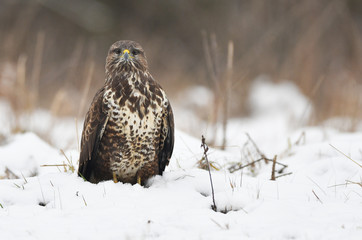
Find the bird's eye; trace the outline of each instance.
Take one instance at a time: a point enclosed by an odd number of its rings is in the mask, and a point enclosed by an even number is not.
[[[137,55],[140,54],[140,50],[134,49],[133,48],[132,53],[133,55]]]
[[[121,52],[122,51],[118,48],[113,51],[117,54],[120,54]]]

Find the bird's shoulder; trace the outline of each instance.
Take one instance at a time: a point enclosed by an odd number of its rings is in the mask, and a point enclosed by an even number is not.
[[[158,105],[165,107],[166,107],[169,105],[169,101],[165,92],[160,83],[153,78],[151,74],[148,74],[142,77],[145,79],[143,81],[147,83],[148,87],[148,91],[151,93],[152,97],[153,100],[157,101]]]
[[[86,115],[83,128],[83,132],[82,140],[88,140],[83,138],[88,138],[93,132],[97,130],[99,123],[103,121],[106,115],[106,111],[103,99],[104,97],[105,88],[104,86],[98,90],[93,99],[89,109]]]

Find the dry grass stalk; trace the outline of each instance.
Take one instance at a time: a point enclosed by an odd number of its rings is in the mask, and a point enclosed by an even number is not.
[[[306,139],[306,135],[304,131],[303,131],[298,138],[293,144],[291,140],[292,139],[288,139],[288,146],[283,152],[279,154],[279,158],[283,158],[283,157],[292,155],[293,154],[292,150],[293,146],[297,146],[303,144],[305,144]]]
[[[70,171],[73,173],[75,172],[75,168],[73,163],[72,160],[71,160],[66,156],[65,152],[61,149],[60,150],[62,154],[66,159],[67,161],[67,165],[68,169],[64,167],[64,170],[65,172]]]
[[[255,164],[261,161],[265,161],[265,159],[264,158],[260,158],[244,165],[239,164],[241,163],[233,164],[228,168],[228,170],[230,173],[234,173],[234,172],[250,166],[253,167],[255,167]]]
[[[289,173],[286,173],[276,176],[275,179],[286,176],[293,174],[292,172],[287,172]]]
[[[203,155],[202,157],[198,162],[197,160],[196,167],[204,170],[208,170],[209,166],[211,166],[214,170],[219,171],[221,168],[221,166],[215,162],[213,161],[206,161],[205,157]]]
[[[85,206],[87,206],[87,203],[84,197],[84,195],[82,195],[83,203],[84,201]]]
[[[306,135],[304,131],[303,131],[299,137],[294,144],[295,145],[305,144],[306,139]]]
[[[71,159],[68,158],[65,153],[61,148],[60,151],[65,158],[66,158],[67,162],[66,164],[65,162],[62,164],[45,164],[40,166],[43,167],[63,167],[64,171],[64,172],[68,172],[69,171],[73,173],[75,172],[75,167]]]
[[[301,127],[302,126],[305,119],[305,117],[308,111],[311,107],[312,106],[315,99],[316,94],[320,88],[322,84],[325,79],[325,76],[321,76],[316,83],[308,97],[308,102],[299,120],[297,127]],[[311,120],[310,118],[309,121]]]
[[[67,93],[65,89],[61,88],[56,92],[56,93],[52,101],[52,103],[50,107],[50,113],[51,111],[52,115],[57,116],[61,109],[64,102],[64,100],[67,96]]]
[[[19,179],[19,176],[18,176],[12,171],[7,167],[5,167],[5,172],[4,170],[5,175],[4,176],[0,176],[0,179]]]
[[[261,157],[261,158],[266,159],[265,155],[261,151],[255,142],[248,133],[245,133],[248,138],[248,141],[251,142],[257,152]]]
[[[225,226],[223,226],[219,223],[213,219],[209,219],[216,224],[220,229],[225,230],[229,230],[230,226],[229,228],[229,224],[225,224]],[[223,213],[227,213],[228,212],[226,208]]]
[[[40,167],[65,167],[68,165],[66,164],[43,164],[45,165],[40,165]]]
[[[223,112],[221,118],[222,116],[222,127],[223,131],[222,144],[221,148],[224,150],[226,146],[227,136],[227,123],[229,112],[228,114],[230,96],[231,92],[231,87],[233,71],[233,67],[234,49],[234,45],[233,41],[229,41],[228,46],[228,55],[227,59],[226,76],[224,83],[223,92],[223,109],[222,107]]]
[[[356,1],[325,0],[317,1],[310,0],[293,2],[282,0],[276,0],[274,4],[250,0],[240,3],[232,1],[225,3],[213,1],[207,10],[195,3],[188,9],[193,9],[191,17],[186,21],[181,21],[179,27],[184,30],[175,32],[174,37],[179,38],[178,34],[190,36],[199,30],[201,26],[189,24],[201,9],[202,16],[215,16],[215,20],[203,26],[216,32],[211,36],[203,32],[203,44],[206,63],[211,84],[216,83],[212,76],[222,77],[223,69],[214,60],[222,62],[223,51],[214,51],[223,49],[221,44],[231,38],[235,41],[234,86],[239,85],[234,91],[238,91],[238,102],[242,102],[247,96],[248,87],[256,76],[263,74],[269,75],[273,80],[286,79],[296,82],[305,94],[312,98],[311,89],[322,75],[326,80],[320,86],[318,94],[312,101],[316,110],[314,123],[318,124],[333,116],[351,117],[354,121],[351,125],[351,130],[355,129],[355,122],[361,119],[360,102],[359,96],[342,94],[340,81],[348,82],[356,79],[359,86],[362,66],[362,37],[359,19],[361,4]],[[4,11],[9,16],[4,18],[4,23],[0,34],[1,50],[0,63],[9,61],[12,65],[23,52],[29,56],[28,66],[31,66],[34,70],[29,69],[29,73],[34,76],[39,75],[38,67],[42,61],[40,29],[51,29],[46,34],[47,43],[44,50],[49,58],[42,63],[42,70],[49,70],[47,80],[55,79],[51,84],[56,91],[63,85],[78,90],[84,87],[78,80],[81,73],[80,66],[84,64],[84,56],[89,56],[89,51],[82,46],[93,40],[86,31],[80,31],[80,26],[71,21],[62,21],[62,15],[40,25],[35,23],[49,18],[49,11],[38,1],[30,3],[14,0],[14,4],[4,4]],[[174,65],[181,69],[192,59],[200,58],[198,50],[175,59]],[[174,55],[187,52],[191,46],[198,46],[197,38],[188,38],[185,44],[178,45]],[[161,49],[167,41],[149,41],[149,49]],[[246,103],[229,110],[237,114],[246,113]],[[106,35],[96,41],[103,46],[107,45],[114,36]],[[202,62],[198,61],[199,66],[195,66],[188,75],[205,74],[201,69]],[[67,34],[59,35],[53,33],[54,25],[62,31],[66,30]],[[164,59],[168,51],[158,51],[157,58]],[[170,15],[161,13],[156,18],[166,20]],[[97,64],[95,72],[103,71],[103,64]],[[102,56],[98,52],[94,52],[94,59]],[[179,78],[172,79],[187,79],[183,72]],[[152,6],[146,4],[141,10],[147,9]],[[30,77],[28,85],[33,84],[33,77]],[[141,41],[149,36],[139,35]],[[68,36],[79,36],[76,41]],[[166,25],[160,27],[160,32],[165,30]],[[35,49],[33,56],[27,51]],[[39,101],[49,102],[49,99],[39,99]],[[248,77],[241,77],[247,70]],[[143,28],[149,28],[148,24],[143,24]],[[38,91],[49,91],[45,87]],[[134,28],[134,22],[127,27]],[[239,86],[241,78],[244,86]],[[179,86],[179,82],[169,84]],[[118,4],[105,4],[111,7]],[[354,90],[345,88],[346,92]],[[160,69],[158,64],[153,68]],[[50,98],[55,94],[50,93]],[[219,105],[214,105],[216,110]]]
[[[30,80],[32,81],[30,81],[33,85],[33,99],[32,104],[35,104],[31,107],[35,108],[37,106],[39,95],[39,84],[42,61],[44,48],[45,38],[45,34],[43,31],[39,31],[41,32],[38,32],[36,41],[34,58],[33,63],[32,74]]]
[[[216,38],[216,34],[212,33],[209,37],[205,31],[202,31],[203,45],[204,52],[207,70],[210,81],[208,83],[212,90],[214,96],[211,116],[210,121],[212,127],[212,131],[211,144],[214,146],[217,135],[217,124],[219,120],[221,120],[222,132],[222,142],[221,149],[225,149],[226,143],[226,136],[229,105],[229,100],[231,92],[232,81],[233,75],[234,49],[234,45],[233,41],[229,41],[227,51],[227,59],[225,69],[220,68],[222,65],[220,59],[218,46]]]
[[[14,120],[16,121],[15,125],[13,129],[13,132],[21,132],[20,120],[20,116],[22,112],[28,108],[27,104],[29,103],[29,95],[26,89],[26,65],[27,59],[26,55],[21,55],[18,59],[17,65],[16,84],[14,89],[14,93],[12,95],[13,99],[10,101],[13,103],[15,112],[16,119]]]
[[[312,192],[317,199],[322,205],[323,203],[313,189]]]
[[[329,144],[329,145],[344,156],[353,162],[357,165],[362,168],[362,165],[356,161],[354,160],[350,157],[337,148],[331,144]]]
[[[276,154],[273,159],[272,169],[271,178],[270,180],[275,181],[276,180],[275,173],[275,169],[277,156]]]
[[[229,166],[228,169],[229,172],[232,173],[236,171],[241,170],[247,167],[250,167],[250,171],[255,174],[256,168],[256,164],[262,162],[266,164],[270,162],[272,162],[274,166],[272,168],[272,180],[275,180],[276,178],[292,174],[293,173],[287,173],[283,174],[284,170],[289,166],[287,165],[276,161],[277,157],[276,155],[273,159],[267,158],[263,152],[262,152],[247,132],[246,135],[248,137],[248,141],[244,144],[243,151],[247,151],[247,159],[251,159],[250,160],[247,164],[243,164],[240,162],[234,163]],[[247,147],[250,143],[253,147],[253,149],[256,153],[257,157],[255,159],[249,148]],[[275,169],[277,165],[282,167],[278,170]],[[275,176],[275,172],[281,175]],[[274,172],[274,176],[273,178],[273,174]]]
[[[362,179],[361,182],[357,182],[346,180],[346,184],[354,184],[359,186],[362,187]]]
[[[212,193],[212,195],[213,205],[211,206],[214,211],[217,211],[216,203],[215,202],[214,189],[212,179],[210,168],[210,165],[208,164],[208,170],[210,182]],[[209,163],[207,155],[207,153],[209,149],[205,142],[205,138],[206,137],[202,136],[201,147],[203,148],[204,152],[203,154],[206,161],[208,163]]]

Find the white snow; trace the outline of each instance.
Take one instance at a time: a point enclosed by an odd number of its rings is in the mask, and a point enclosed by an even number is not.
[[[272,83],[266,76],[259,76],[254,82],[251,88],[251,92],[249,101],[251,110],[254,115],[287,115],[291,121],[300,121],[308,119],[311,111],[309,102],[307,98],[301,94],[299,90],[293,83],[285,81],[277,84]]]
[[[211,171],[218,213],[211,210],[212,198],[208,172],[197,167],[197,163],[202,157],[201,141],[181,131],[176,130],[174,154],[164,174],[150,179],[148,187],[106,181],[95,185],[85,181],[67,168],[61,167],[41,167],[45,165],[70,164],[59,150],[64,148],[66,157],[77,167],[78,151],[75,122],[71,119],[57,119],[43,111],[37,111],[30,117],[33,131],[41,135],[49,132],[49,144],[32,132],[10,134],[11,123],[2,128],[7,139],[0,144],[0,220],[0,239],[192,239],[362,239],[362,185],[362,168],[357,164],[362,164],[362,132],[348,133],[325,127],[291,127],[290,117],[299,119],[308,102],[290,82],[280,85],[258,82],[250,101],[256,112],[251,118],[230,120],[228,134],[228,147],[225,151],[209,148],[208,160],[221,169]],[[292,174],[270,181],[272,164],[257,163],[254,168],[247,168],[231,173],[227,170],[231,165],[240,162],[245,165],[255,153],[255,147],[249,142],[245,133],[249,134],[260,150],[269,158],[277,157],[278,162],[289,165],[283,172]],[[19,179],[6,179],[9,170]],[[0,111],[8,111],[8,107],[2,103]],[[1,112],[0,123],[7,123]],[[175,117],[180,114],[175,108]]]

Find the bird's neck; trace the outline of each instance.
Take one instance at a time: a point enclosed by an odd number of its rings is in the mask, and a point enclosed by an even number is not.
[[[152,77],[148,70],[142,71],[138,69],[132,68],[128,69],[122,69],[122,71],[112,70],[106,70],[106,84],[111,81],[121,81],[130,80],[132,81],[140,79],[147,79],[152,78]]]
[[[115,88],[120,87],[126,87],[127,85],[135,89],[144,88],[149,82],[154,80],[148,71],[143,72],[141,71],[124,71],[117,74],[106,72],[106,80],[105,85],[109,87]]]

